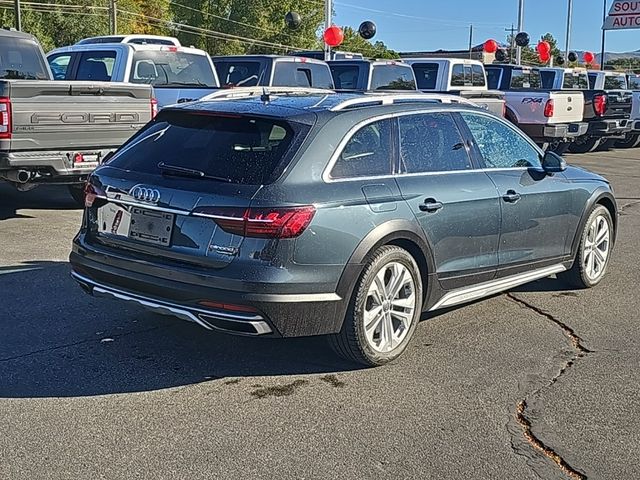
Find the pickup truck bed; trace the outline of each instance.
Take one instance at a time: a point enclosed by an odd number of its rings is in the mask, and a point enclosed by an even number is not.
[[[0,80],[0,98],[10,107],[10,133],[0,140],[0,177],[26,189],[43,182],[70,184],[82,182],[93,169],[100,163],[107,153],[117,148],[152,118],[152,95],[150,86],[127,84],[25,80]]]

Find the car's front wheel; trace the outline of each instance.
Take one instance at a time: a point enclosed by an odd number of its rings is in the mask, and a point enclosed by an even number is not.
[[[397,246],[384,246],[377,250],[369,260],[355,287],[348,311],[341,332],[331,337],[332,345],[341,356],[368,366],[379,366],[394,360],[403,353],[410,341],[421,316],[423,297],[423,288],[419,267],[409,252]]]
[[[606,272],[610,257],[614,236],[614,227],[611,215],[608,209],[601,205],[597,205],[592,211],[583,230],[577,255],[572,269],[557,276],[575,288],[590,288],[600,283]]]

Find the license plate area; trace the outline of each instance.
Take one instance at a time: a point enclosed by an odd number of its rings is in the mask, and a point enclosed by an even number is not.
[[[100,154],[93,152],[75,152],[70,155],[74,169],[89,169],[93,170],[99,166],[100,160]]]
[[[129,238],[154,245],[169,246],[171,242],[171,238],[175,217],[175,215],[170,213],[144,209],[137,207],[131,207],[131,218],[129,230]]]

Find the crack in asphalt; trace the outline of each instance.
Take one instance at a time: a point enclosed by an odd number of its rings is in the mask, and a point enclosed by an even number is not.
[[[516,406],[515,420],[520,427],[528,445],[555,463],[564,474],[575,480],[586,480],[587,476],[571,465],[557,452],[546,444],[533,433],[531,420],[527,417],[528,397],[539,397],[542,391],[552,386],[580,359],[594,352],[583,345],[582,339],[578,336],[574,329],[551,314],[508,292],[506,298],[522,307],[532,311],[550,321],[561,329],[564,335],[570,343],[574,351],[573,355],[565,360],[564,364],[556,374],[545,384],[523,398]],[[516,454],[520,454],[516,445],[512,441],[512,448]]]

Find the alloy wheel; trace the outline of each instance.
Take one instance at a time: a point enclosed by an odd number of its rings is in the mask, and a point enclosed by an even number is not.
[[[589,226],[585,240],[582,259],[587,277],[592,281],[599,279],[604,273],[609,255],[611,234],[609,223],[603,215],[597,215]]]

